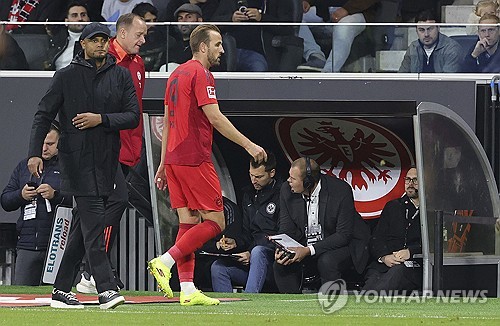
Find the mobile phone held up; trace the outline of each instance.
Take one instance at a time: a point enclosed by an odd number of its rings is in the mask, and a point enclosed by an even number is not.
[[[26,186],[37,188],[38,186],[36,182],[32,181],[28,181],[26,184],[28,185]]]
[[[243,13],[247,12],[248,4],[247,0],[239,0],[237,3],[239,7],[239,9],[238,10]]]

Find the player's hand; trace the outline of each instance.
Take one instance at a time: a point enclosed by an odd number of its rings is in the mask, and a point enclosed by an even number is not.
[[[102,123],[102,118],[100,114],[93,113],[87,112],[89,113],[81,113],[76,115],[72,120],[73,125],[78,129],[81,130],[92,128]]]
[[[155,183],[157,187],[160,191],[165,191],[167,187],[165,170],[165,166],[162,164],[160,164],[155,175]]]
[[[29,186],[26,184],[25,184],[21,191],[21,195],[24,200],[29,201],[36,197],[37,193],[36,188],[31,186]]]
[[[43,171],[43,162],[41,158],[39,157],[32,157],[30,158],[29,159],[27,165],[30,172],[33,175],[37,178],[39,178]]]
[[[266,162],[267,160],[267,154],[263,148],[259,146],[254,143],[250,143],[252,144],[247,148],[246,149],[249,154],[253,157],[256,162]]]

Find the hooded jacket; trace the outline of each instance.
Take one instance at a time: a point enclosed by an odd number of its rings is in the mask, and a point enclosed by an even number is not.
[[[85,60],[81,51],[73,60],[70,65],[56,72],[48,90],[40,102],[34,118],[30,139],[29,157],[41,157],[41,150],[44,138],[50,127],[50,123],[58,113],[61,127],[61,133],[58,146],[61,171],[61,192],[79,196],[108,196],[113,189],[115,176],[118,165],[118,157],[120,149],[120,141],[119,130],[135,128],[139,122],[139,108],[136,93],[130,73],[127,69],[116,65],[116,59],[111,55],[107,53],[105,63],[98,71],[91,60]],[[96,127],[80,130],[73,125],[72,120],[77,114],[88,112],[101,114],[102,122]]]

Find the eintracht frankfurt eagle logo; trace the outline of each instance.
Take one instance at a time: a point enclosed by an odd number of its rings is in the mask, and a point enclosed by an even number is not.
[[[400,197],[404,192],[404,174],[414,162],[412,155],[402,140],[389,130],[379,125],[363,119],[348,118],[344,119],[320,118],[283,118],[276,121],[276,133],[282,148],[291,162],[302,156],[308,156],[314,159],[321,167],[323,173],[334,175],[350,184],[353,190],[356,209],[365,219],[375,218],[379,216],[385,204],[390,200]]]

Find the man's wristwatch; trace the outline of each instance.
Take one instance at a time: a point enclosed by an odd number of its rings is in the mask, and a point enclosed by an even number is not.
[[[384,257],[382,256],[378,258],[378,262],[380,263],[384,263],[382,259]]]

